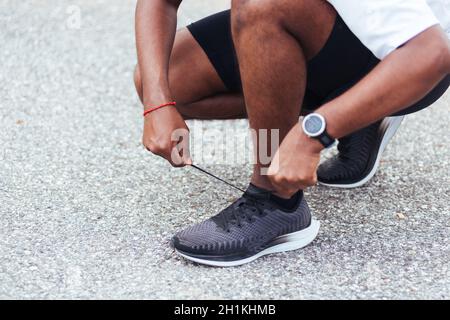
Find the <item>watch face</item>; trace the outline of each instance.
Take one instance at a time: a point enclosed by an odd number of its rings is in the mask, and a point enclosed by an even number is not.
[[[306,117],[303,124],[304,130],[306,134],[312,137],[315,137],[320,135],[324,132],[325,128],[325,122],[322,116],[315,114],[313,114]]]

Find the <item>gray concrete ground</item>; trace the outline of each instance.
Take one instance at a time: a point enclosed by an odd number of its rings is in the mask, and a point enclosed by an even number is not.
[[[450,298],[450,201],[449,96],[424,112],[408,117],[384,156],[382,167],[375,179],[366,187],[353,191],[332,190],[318,187],[307,192],[309,203],[323,226],[317,240],[305,250],[267,257],[240,268],[216,269],[198,266],[178,258],[169,247],[169,239],[176,230],[210,216],[229,203],[237,193],[189,169],[173,170],[164,162],[148,154],[140,145],[142,118],[131,80],[135,56],[133,32],[134,1],[113,0],[103,1],[24,1],[2,0],[0,4],[0,106],[0,298],[186,298],[190,299],[255,298],[303,299]],[[227,4],[216,1],[186,1],[180,23],[184,24]],[[244,187],[249,176],[250,165],[207,165],[214,172]],[[245,134],[246,121],[204,123],[204,132],[232,127],[239,136]],[[81,10],[81,25],[77,19],[77,9]]]

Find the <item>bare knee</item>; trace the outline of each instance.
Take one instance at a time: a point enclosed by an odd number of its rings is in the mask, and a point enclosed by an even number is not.
[[[280,10],[277,10],[278,1],[274,2],[269,0],[232,0],[232,7],[231,14],[233,34],[235,36],[240,36],[248,27],[260,27],[262,23],[272,23],[276,22],[280,14]]]
[[[138,64],[135,68],[134,73],[134,81],[137,93],[141,101],[143,101],[143,92],[141,75],[140,72]]]
[[[257,28],[266,24],[272,24],[285,25],[285,19],[291,20],[293,17],[297,22],[304,20],[302,17],[310,19],[311,12],[317,11],[317,7],[323,7],[324,3],[328,3],[324,0],[279,0],[275,1],[271,0],[232,0],[232,6],[231,13],[233,30],[237,33],[249,27]]]
[[[233,0],[231,14],[233,37],[238,53],[242,47],[246,47],[249,41],[257,41],[261,43],[265,43],[274,39],[277,35],[282,34],[294,37],[301,46],[307,59],[311,58],[321,50],[328,39],[334,26],[337,12],[326,0]]]

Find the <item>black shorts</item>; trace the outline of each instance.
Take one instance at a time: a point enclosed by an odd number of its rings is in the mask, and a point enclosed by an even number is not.
[[[307,85],[303,108],[307,110],[313,110],[342,94],[353,86],[371,71],[380,61],[373,54],[350,30],[339,15],[337,18],[333,30],[324,48],[307,64]],[[241,92],[242,90],[238,64],[231,34],[230,11],[228,10],[213,15],[189,25],[188,29],[206,53],[221,79],[230,92]],[[428,107],[439,99],[450,86],[450,74],[421,101],[397,114],[402,115],[413,113]]]

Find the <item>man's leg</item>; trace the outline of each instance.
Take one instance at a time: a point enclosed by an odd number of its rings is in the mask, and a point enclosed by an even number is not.
[[[282,139],[298,120],[306,85],[306,61],[316,55],[325,44],[334,26],[335,12],[326,2],[295,0],[287,1],[256,0],[233,3],[234,9],[239,11],[233,18],[233,29],[241,65],[246,103],[250,104],[248,111],[252,129],[279,129]],[[281,199],[270,192],[271,187],[259,172],[263,165],[260,161],[256,166],[252,183],[242,197],[215,216],[203,222],[181,231],[172,238],[172,245],[180,255],[195,262],[216,266],[236,266],[250,262],[264,255],[303,248],[312,242],[317,236],[320,223],[313,219],[303,194],[299,192],[290,199]],[[262,141],[258,141],[260,147],[265,147]]]
[[[251,128],[257,131],[264,129],[279,129],[280,143],[297,122],[304,96],[306,84],[306,67],[307,61],[314,57],[324,46],[332,31],[336,17],[336,12],[326,1],[318,0],[233,0],[232,9],[232,30],[240,67],[246,106]],[[271,190],[272,186],[262,169],[267,168],[269,164],[263,163],[259,157],[253,173],[252,183],[259,187]],[[255,150],[259,156],[259,148],[265,148],[271,145],[271,141],[257,141]]]
[[[181,114],[187,119],[232,119],[245,117],[245,108],[243,99],[241,93],[230,93],[217,73],[212,64],[203,50],[188,30],[185,28],[178,31],[176,37],[171,59],[169,74],[170,87],[175,98],[178,103],[178,108]],[[135,68],[134,79],[137,92],[142,101],[142,85],[139,72],[139,68]]]

